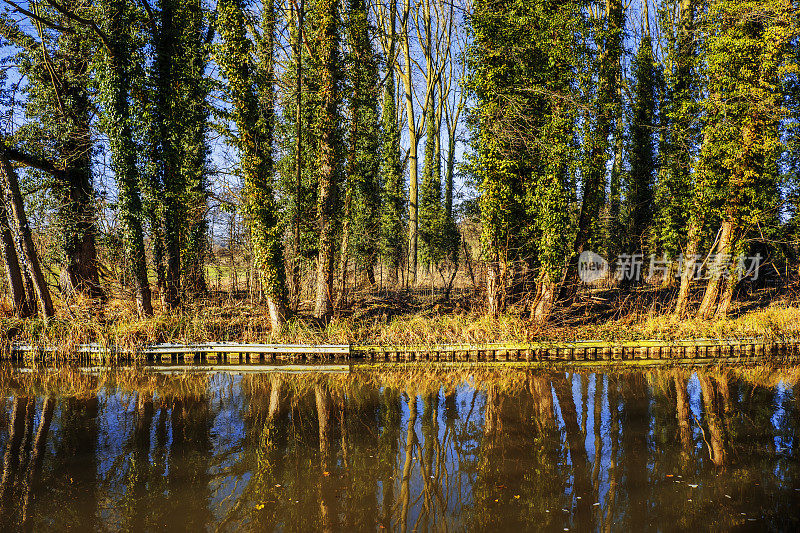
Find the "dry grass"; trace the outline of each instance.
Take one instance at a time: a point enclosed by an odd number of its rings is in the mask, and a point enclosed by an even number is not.
[[[141,319],[125,304],[115,300],[106,306],[104,314],[97,314],[90,305],[73,304],[59,309],[58,315],[46,327],[40,319],[19,320],[9,316],[8,309],[0,309],[0,339],[9,342],[56,346],[62,354],[71,354],[75,345],[93,342],[127,348],[162,342],[188,343],[218,341],[248,343],[427,345],[462,343],[553,341],[590,339],[615,340],[757,337],[777,339],[799,336],[800,332],[800,307],[781,302],[727,319],[706,321],[696,319],[680,320],[669,314],[635,311],[622,316],[585,310],[576,320],[576,313],[564,313],[543,324],[529,320],[527,313],[511,311],[495,318],[487,315],[469,305],[454,304],[444,307],[429,301],[394,302],[390,299],[357,302],[354,307],[323,323],[304,315],[291,319],[281,332],[271,332],[264,308],[244,301],[199,302],[174,313],[159,312],[153,317]]]

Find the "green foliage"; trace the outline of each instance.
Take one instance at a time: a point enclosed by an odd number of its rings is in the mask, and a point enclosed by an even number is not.
[[[740,228],[755,225],[776,213],[778,197],[778,159],[784,148],[777,130],[785,112],[779,91],[791,45],[798,36],[797,10],[785,2],[777,0],[766,2],[718,0],[711,3],[703,22],[706,36],[704,53],[707,96],[703,103],[705,122],[703,132],[704,139],[697,167],[698,187],[695,196],[695,217],[723,216],[734,221]]]
[[[662,3],[659,15],[666,39],[665,53],[662,62],[665,66],[665,95],[660,99],[659,114],[661,133],[659,155],[660,162],[655,193],[656,210],[653,229],[653,240],[662,253],[674,258],[685,246],[694,184],[692,170],[696,156],[699,132],[699,78],[697,74],[698,55],[695,22],[696,3],[692,0],[668,0]],[[674,14],[678,9],[681,17],[674,21]]]
[[[382,139],[380,173],[383,181],[382,186],[381,209],[381,254],[391,274],[395,276],[402,260],[405,230],[403,217],[406,212],[404,184],[402,166],[400,160],[400,129],[398,123],[393,68],[390,64],[387,69],[388,73],[383,95],[382,117]]]
[[[573,3],[552,1],[498,3],[476,2],[472,20],[474,43],[468,54],[470,70],[469,86],[477,102],[469,118],[475,133],[470,171],[478,179],[484,250],[490,260],[511,261],[523,258],[557,278],[568,256],[572,231],[570,220],[571,193],[569,186],[574,165],[574,131],[577,119],[575,108],[567,102],[576,94],[574,66],[581,53],[575,30],[583,25],[579,6]]]
[[[91,131],[91,118],[95,110],[89,91],[92,86],[92,59],[99,43],[88,28],[48,5],[41,8],[42,16],[57,22],[65,31],[41,32],[42,45],[35,45],[22,38],[31,48],[25,48],[20,57],[20,73],[28,80],[25,89],[25,115],[28,120],[17,133],[16,140],[25,150],[52,162],[61,171],[53,174],[51,192],[57,205],[55,219],[59,237],[60,262],[64,273],[74,287],[87,283],[95,286],[92,292],[96,293],[97,276],[95,264],[96,204],[91,165],[94,152]],[[95,7],[72,0],[63,4],[64,10],[93,18]]]
[[[630,134],[630,170],[625,189],[625,218],[627,222],[627,239],[630,250],[643,251],[642,244],[647,242],[647,235],[652,219],[654,175],[656,164],[655,144],[656,70],[652,49],[652,44],[649,35],[644,35],[641,41],[634,62],[634,76],[635,86],[632,107],[633,118]]]
[[[316,258],[318,241],[317,210],[317,184],[315,172],[318,141],[313,126],[315,110],[318,105],[317,84],[313,73],[308,67],[311,61],[307,47],[302,47],[300,51],[303,68],[301,80],[302,84],[300,110],[302,125],[300,148],[301,166],[300,186],[298,192],[296,180],[297,150],[296,138],[297,96],[297,36],[296,22],[293,18],[291,27],[292,51],[282,77],[282,85],[287,88],[278,95],[282,110],[281,119],[276,125],[276,131],[283,156],[277,161],[276,168],[279,174],[279,186],[282,196],[292,200],[283,211],[285,225],[291,226],[297,216],[300,229],[299,253],[302,258],[309,260]],[[313,22],[313,12],[306,12],[304,16],[309,27]]]
[[[425,119],[426,123],[426,137],[422,178],[419,196],[419,211],[418,215],[419,227],[420,255],[424,266],[438,265],[447,258],[457,258],[460,241],[457,228],[452,218],[447,213],[442,197],[441,170],[441,161],[437,148],[440,132],[440,116],[436,111],[436,97],[432,95]]]
[[[348,186],[351,192],[351,248],[356,257],[361,258],[368,269],[373,269],[377,259],[378,238],[380,233],[380,187],[378,176],[380,161],[380,127],[378,111],[379,88],[377,55],[373,47],[366,0],[350,0],[347,25],[349,50],[344,65],[346,76],[345,82],[349,85],[350,128],[348,141],[346,174]]]
[[[130,65],[132,36],[130,31],[133,14],[125,0],[106,0],[101,4],[105,22],[105,30],[108,36],[105,66],[99,77],[99,96],[104,105],[103,124],[108,136],[111,155],[111,165],[114,172],[118,188],[117,210],[120,221],[122,248],[126,263],[131,270],[145,311],[150,313],[150,299],[145,258],[142,205],[139,187],[139,174],[137,166],[137,147],[133,140],[131,113],[129,98],[131,83],[131,70]]]
[[[256,90],[251,41],[247,38],[244,7],[240,0],[224,0],[219,3],[217,20],[220,42],[216,50],[216,59],[227,82],[227,93],[231,103],[231,117],[236,127],[236,137],[232,140],[241,155],[241,172],[244,179],[243,195],[244,203],[244,216],[250,228],[254,259],[262,278],[265,292],[282,306],[286,303],[285,272],[283,262],[282,230],[279,224],[273,191],[272,158],[271,139],[265,139],[262,122],[264,110],[260,108]]]

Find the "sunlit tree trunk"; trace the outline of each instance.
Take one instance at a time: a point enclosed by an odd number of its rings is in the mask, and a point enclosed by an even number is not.
[[[0,249],[5,268],[7,286],[10,294],[15,315],[22,318],[25,318],[35,314],[35,300],[31,302],[28,301],[18,255],[14,241],[6,214],[6,210],[2,202],[0,202],[0,236],[3,240],[0,244]]]
[[[716,249],[716,253],[711,268],[712,272],[714,272],[706,287],[703,299],[698,312],[698,316],[703,319],[707,319],[711,317],[717,309],[718,299],[720,295],[722,285],[725,284],[725,280],[722,276],[722,269],[730,266],[731,260],[731,251],[734,238],[733,233],[734,229],[733,224],[730,220],[725,220],[722,224],[718,243]],[[735,272],[729,271],[726,276],[734,276]]]
[[[27,218],[16,172],[5,155],[0,153],[0,178],[2,178],[2,186],[3,198],[13,234],[19,248],[23,253],[21,258],[33,284],[40,312],[45,321],[54,315],[54,309],[49,290],[44,278],[39,259],[38,253],[34,244]]]
[[[319,92],[322,98],[317,116],[317,125],[319,137],[319,146],[317,160],[318,198],[318,223],[319,235],[314,313],[317,318],[329,316],[333,312],[334,285],[334,272],[336,209],[339,191],[336,167],[337,163],[336,137],[339,96],[339,44],[337,23],[339,14],[339,0],[321,0],[316,6],[318,13],[318,39],[315,46],[319,64],[318,74]]]

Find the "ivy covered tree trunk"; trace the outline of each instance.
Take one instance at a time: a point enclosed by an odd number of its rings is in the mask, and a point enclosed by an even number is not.
[[[348,6],[348,20],[347,25],[349,49],[345,64],[346,82],[349,86],[350,125],[346,171],[348,192],[351,196],[350,214],[349,218],[352,222],[350,237],[354,256],[360,259],[370,284],[374,284],[374,270],[377,264],[378,240],[380,233],[380,190],[378,174],[380,162],[380,127],[378,111],[379,80],[376,53],[373,47],[366,0],[350,0]]]
[[[128,33],[131,20],[127,11],[127,3],[123,0],[105,0],[102,5],[109,39],[106,62],[106,79],[102,89],[106,107],[107,131],[111,153],[111,166],[116,178],[118,190],[117,206],[121,229],[122,245],[127,265],[131,267],[136,303],[139,314],[152,315],[151,291],[148,279],[142,223],[144,216],[139,188],[139,176],[137,166],[137,148],[133,140],[129,102],[130,80],[127,66],[131,49],[129,45],[130,37]]]
[[[418,221],[418,232],[420,244],[420,256],[424,268],[428,269],[441,260],[442,237],[440,233],[443,226],[443,211],[441,203],[441,183],[440,166],[436,151],[439,130],[436,118],[435,94],[431,94],[425,117],[426,129],[426,138],[424,147],[423,170],[419,198]]]
[[[507,303],[508,291],[515,265],[525,263],[536,275],[536,295],[530,306],[532,318],[545,321],[556,301],[574,236],[570,215],[573,200],[570,190],[572,166],[575,156],[573,137],[577,121],[576,110],[564,100],[576,96],[574,65],[583,61],[574,28],[583,28],[582,15],[572,2],[549,2],[545,13],[542,5],[519,0],[507,5],[481,1],[476,3],[473,21],[475,43],[469,54],[470,85],[479,100],[473,118],[476,123],[476,157],[471,166],[479,181],[482,240],[487,258],[488,275],[486,293],[488,311],[493,314],[501,313]],[[522,46],[526,48],[525,62],[521,63],[513,51]]]
[[[180,14],[180,38],[182,59],[181,66],[183,72],[180,95],[181,111],[181,135],[180,152],[182,180],[186,185],[186,207],[187,217],[182,262],[183,275],[182,286],[189,295],[204,295],[208,290],[205,272],[205,264],[209,253],[208,230],[208,156],[209,150],[207,142],[209,105],[207,100],[209,81],[206,77],[207,49],[214,35],[213,29],[206,30],[202,6],[199,0],[183,2]]]
[[[85,32],[81,26],[64,15],[60,20],[70,31],[60,32],[52,42],[51,58],[45,61],[51,65],[31,75],[28,105],[29,113],[36,115],[43,133],[52,140],[45,152],[59,172],[53,173],[53,194],[57,202],[56,218],[60,234],[62,261],[59,282],[62,292],[68,297],[80,293],[92,298],[102,298],[104,294],[99,282],[96,242],[97,229],[96,224],[97,204],[92,177],[92,106],[89,93],[91,48]],[[68,2],[67,9],[74,9],[74,3]],[[38,144],[42,139],[30,139]]]
[[[604,27],[598,29],[598,47],[600,51],[596,98],[594,106],[595,123],[591,131],[584,140],[586,157],[582,179],[582,202],[578,222],[577,232],[573,247],[573,256],[569,264],[566,280],[568,291],[575,292],[580,281],[578,275],[578,257],[591,246],[605,195],[606,179],[606,167],[608,159],[609,137],[613,130],[614,124],[612,118],[616,116],[617,99],[620,77],[620,59],[622,51],[623,9],[622,0],[607,0]]]
[[[273,108],[262,109],[259,103],[259,92],[261,101],[274,102],[274,98],[266,93],[273,90],[271,70],[258,72],[252,60],[251,43],[247,36],[243,6],[240,0],[222,0],[218,6],[218,29],[221,40],[216,53],[217,60],[228,83],[228,93],[232,106],[232,117],[237,129],[236,145],[241,155],[241,170],[244,181],[243,191],[245,219],[249,225],[255,263],[259,271],[266,296],[272,329],[277,333],[283,325],[287,310],[282,238],[273,191],[272,137],[274,114]],[[264,16],[271,18],[265,29],[266,33],[274,32],[274,7],[270,1]],[[270,42],[260,53],[269,55],[271,66],[274,41],[268,37]],[[258,83],[258,78],[270,72],[265,83]]]
[[[318,131],[319,144],[317,162],[318,194],[318,218],[319,240],[318,248],[314,314],[319,318],[330,315],[333,310],[334,241],[336,229],[336,210],[338,198],[337,149],[337,109],[339,97],[339,46],[337,25],[339,8],[338,0],[321,0],[317,3],[318,19],[317,39],[315,44],[316,58],[318,62],[317,75],[321,100],[317,115],[316,127]]]
[[[159,18],[159,26],[155,46],[155,119],[157,134],[158,157],[157,161],[160,187],[160,223],[162,240],[164,283],[162,297],[162,301],[167,310],[180,306],[181,288],[181,226],[186,222],[185,205],[183,199],[184,184],[180,170],[180,155],[178,143],[178,119],[174,113],[178,97],[176,93],[178,85],[177,59],[180,53],[177,45],[179,41],[176,0],[162,0]]]
[[[661,24],[671,35],[670,42],[675,43],[667,51],[668,63],[672,67],[666,74],[667,87],[666,94],[659,112],[659,117],[663,138],[659,148],[659,163],[658,180],[655,192],[655,209],[654,236],[659,252],[674,260],[683,249],[691,244],[689,239],[690,217],[693,187],[692,167],[695,155],[694,140],[697,136],[696,103],[698,88],[695,66],[697,58],[697,46],[695,36],[695,0],[680,0],[677,24]],[[668,272],[662,283],[666,286],[673,285],[673,272]],[[685,299],[681,304],[685,313]]]
[[[381,222],[381,247],[383,261],[388,271],[389,283],[395,286],[398,282],[404,247],[403,214],[404,204],[403,173],[400,158],[400,130],[398,122],[395,90],[394,61],[396,41],[395,27],[396,11],[396,3],[391,1],[389,10],[390,28],[388,55],[392,59],[387,62],[386,81],[384,87],[382,111],[383,136],[382,137],[380,173],[383,183]]]
[[[704,140],[697,166],[698,184],[695,188],[695,211],[706,214],[706,221],[721,219],[722,223],[707,285],[699,312],[701,319],[727,314],[734,287],[733,277],[737,275],[732,257],[743,230],[749,227],[762,227],[769,213],[778,211],[779,156],[784,149],[778,127],[784,115],[783,102],[774,88],[780,86],[782,69],[800,32],[796,8],[781,0],[759,1],[715,0],[709,4],[705,22],[707,96],[703,103],[705,117]],[[677,310],[680,314],[686,309],[683,280]],[[699,231],[699,224],[694,224],[691,231]],[[730,276],[722,288],[724,274]]]
[[[631,139],[629,157],[631,167],[625,190],[625,209],[627,241],[630,247],[627,253],[644,252],[652,222],[653,189],[656,160],[654,147],[655,117],[655,69],[650,34],[646,32],[639,44],[639,48],[634,63],[635,89],[633,107],[633,118],[630,135]]]

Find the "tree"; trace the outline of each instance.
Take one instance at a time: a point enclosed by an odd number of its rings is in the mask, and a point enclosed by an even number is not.
[[[378,174],[380,162],[380,130],[378,110],[379,81],[376,53],[373,46],[365,0],[349,0],[347,26],[349,51],[345,60],[345,74],[349,89],[350,128],[348,138],[346,172],[345,224],[347,229],[343,234],[343,248],[351,246],[356,257],[361,258],[370,284],[375,282],[374,269],[377,262],[377,250],[380,227],[379,211],[380,193]],[[345,249],[341,259],[344,268],[341,276],[346,276],[347,253]]]
[[[127,264],[131,267],[138,312],[148,315],[152,314],[151,293],[148,279],[142,223],[144,216],[139,188],[140,178],[137,166],[137,147],[133,138],[129,100],[130,96],[130,76],[129,65],[132,49],[130,41],[131,14],[128,3],[123,0],[105,0],[101,5],[105,21],[109,47],[105,49],[106,58],[100,94],[105,106],[105,129],[108,135],[111,154],[111,165],[117,181],[118,193],[117,209],[119,214],[123,250]]]
[[[180,70],[179,4],[174,0],[161,0],[156,24],[154,19],[152,41],[154,58],[150,75],[152,114],[150,118],[148,145],[150,164],[148,178],[148,199],[154,247],[154,258],[162,302],[168,310],[180,305],[181,287],[181,242],[182,226],[186,220],[183,196],[185,185],[180,167],[180,109],[177,105]]]
[[[697,52],[695,21],[696,2],[692,0],[671,0],[663,3],[660,13],[661,25],[666,35],[666,53],[664,58],[667,88],[659,106],[659,117],[662,134],[659,150],[659,167],[655,192],[654,240],[659,252],[672,259],[683,250],[686,258],[687,230],[693,187],[693,169],[698,134],[697,105],[699,86],[696,68]],[[684,307],[689,293],[681,293],[676,307]],[[669,271],[662,282],[666,285],[672,285],[673,273]]]
[[[319,104],[317,110],[315,126],[318,138],[317,164],[318,194],[317,198],[319,238],[315,292],[315,316],[321,318],[329,315],[333,309],[334,241],[336,226],[336,212],[340,178],[337,165],[339,147],[337,109],[339,102],[340,66],[338,29],[339,5],[338,0],[319,0],[317,4],[317,29],[314,47],[314,69],[318,84]]]
[[[21,252],[20,258],[32,283],[40,314],[45,321],[54,315],[54,308],[48,286],[44,278],[37,251],[33,241],[31,230],[27,220],[17,175],[8,158],[7,152],[3,151],[0,155],[0,187],[3,197],[3,202],[9,217],[12,234],[18,248]]]
[[[244,180],[243,193],[245,218],[250,228],[251,240],[256,265],[260,273],[267,301],[273,331],[278,332],[283,324],[287,308],[281,230],[279,225],[273,190],[274,173],[272,159],[272,124],[264,124],[273,119],[273,109],[262,109],[259,105],[250,41],[246,33],[244,6],[240,0],[222,0],[218,7],[217,22],[221,41],[217,48],[216,59],[227,82],[227,92],[231,102],[231,118],[236,127],[234,142],[241,156],[241,172]],[[274,7],[263,15],[272,19],[266,26],[265,34],[274,31]],[[262,91],[272,90],[261,84]]]
[[[21,64],[21,73],[27,77],[25,112],[30,120],[16,133],[26,151],[50,161],[57,172],[51,174],[52,182],[51,191],[57,203],[56,219],[58,228],[61,260],[60,285],[63,293],[68,296],[81,292],[92,298],[104,297],[99,282],[96,246],[96,202],[91,168],[94,149],[90,123],[94,108],[89,94],[91,59],[96,41],[78,12],[90,17],[92,7],[79,2],[69,1],[57,6],[35,7],[32,20],[41,41],[34,48],[24,47],[27,57]]]
[[[570,291],[576,290],[579,282],[577,264],[579,255],[588,249],[594,236],[605,194],[606,174],[609,146],[609,137],[615,130],[614,117],[617,117],[622,47],[623,23],[624,22],[622,0],[608,0],[605,4],[605,15],[594,22],[595,45],[599,54],[597,82],[594,102],[592,108],[593,117],[586,117],[593,123],[583,139],[584,162],[581,174],[582,178],[581,190],[582,200],[576,235],[573,247],[573,256],[570,261],[566,279]],[[616,128],[622,127],[618,122]]]
[[[381,113],[382,129],[382,139],[380,173],[382,177],[381,218],[381,254],[388,270],[390,283],[394,284],[398,283],[398,272],[402,262],[403,244],[403,214],[404,204],[403,171],[400,159],[400,131],[397,114],[395,86],[396,36],[395,26],[396,12],[396,1],[390,1],[388,17],[390,29],[386,51],[386,70]]]
[[[183,276],[182,285],[187,292],[196,295],[206,293],[205,265],[208,254],[208,159],[209,149],[207,141],[209,106],[207,99],[210,81],[205,74],[210,44],[214,35],[213,26],[206,27],[205,15],[200,0],[192,0],[182,3],[180,13],[181,89],[178,94],[181,120],[181,136],[179,146],[181,180],[186,186],[184,195],[186,204],[187,220],[185,224],[181,265]],[[269,109],[269,102],[264,101],[263,108]],[[271,40],[266,47],[271,49]]]
[[[537,295],[531,311],[537,318],[546,319],[555,300],[569,251],[569,240],[573,234],[570,219],[571,181],[576,114],[569,102],[576,97],[575,74],[570,66],[580,63],[581,50],[575,39],[575,27],[582,28],[582,16],[577,6],[571,2],[543,1],[501,5],[491,2],[476,2],[471,23],[474,33],[474,43],[468,54],[470,72],[469,85],[477,101],[470,118],[475,134],[473,159],[469,164],[479,186],[483,245],[488,262],[487,306],[490,313],[501,312],[506,304],[509,273],[514,261],[522,260],[537,272]]]
[[[718,213],[721,221],[711,273],[699,311],[700,317],[723,316],[727,314],[738,278],[734,255],[740,248],[740,240],[749,226],[756,225],[777,208],[778,160],[783,147],[779,133],[779,124],[785,112],[778,89],[781,83],[782,70],[800,31],[798,20],[799,10],[787,2],[780,0],[764,2],[736,2],[729,0],[717,0],[710,3],[705,19],[707,96],[703,104],[706,118],[703,143],[698,164],[698,173],[703,184],[713,186],[715,194],[707,195],[703,187],[698,189],[695,197],[696,215],[692,215],[690,235],[705,223],[704,217]]]
[[[652,218],[653,188],[656,165],[655,157],[655,78],[656,74],[649,29],[642,36],[634,62],[634,76],[635,84],[630,137],[630,170],[625,189],[625,217],[627,221],[626,231],[631,251],[643,251],[647,243],[648,233]],[[648,0],[644,0],[645,7]]]

